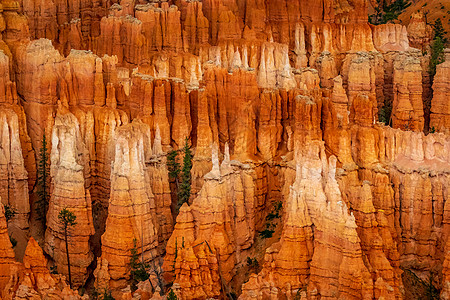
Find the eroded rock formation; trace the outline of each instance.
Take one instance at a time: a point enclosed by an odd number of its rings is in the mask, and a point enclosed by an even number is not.
[[[208,299],[234,293],[244,299],[319,299],[407,299],[413,289],[406,277],[412,273],[426,283],[430,277],[444,300],[449,294],[449,140],[448,61],[439,65],[432,85],[428,73],[430,30],[421,11],[404,24],[368,25],[368,1],[209,0],[199,1],[175,0],[16,1],[2,0],[0,14],[0,195],[3,203],[18,211],[7,223],[0,212],[1,259],[0,264],[0,291],[4,299],[57,297],[78,298],[67,286],[67,263],[63,232],[57,216],[64,207],[75,213],[78,222],[68,237],[74,287],[85,285],[110,290],[116,298],[160,299],[170,286],[181,299]],[[36,229],[36,168],[44,132],[49,139],[50,169],[50,199],[45,234]],[[193,151],[190,200],[178,208],[179,181],[168,176],[167,154],[173,150],[180,152],[186,141]],[[132,286],[130,261],[133,248],[146,265],[151,278]],[[46,267],[55,265],[62,276],[52,276]],[[50,261],[46,261],[37,243],[41,243]],[[8,235],[18,239],[13,251]]]
[[[60,102],[52,133],[51,163],[52,191],[46,218],[47,222],[47,229],[45,235],[45,251],[54,259],[59,273],[67,275],[68,271],[64,226],[59,217],[60,212],[65,208],[76,216],[76,227],[70,225],[68,232],[70,260],[74,287],[82,286],[87,278],[86,269],[94,259],[89,240],[94,233],[92,215],[92,203],[87,183],[89,174],[89,154],[80,134],[80,126],[75,116]]]
[[[146,171],[145,163],[150,157],[152,151],[149,136],[149,127],[141,122],[134,122],[120,128],[115,139],[114,159],[111,171],[111,190],[105,232],[102,236],[102,255],[97,267],[97,282],[100,283],[107,275],[109,279],[106,287],[113,289],[125,288],[130,277],[130,260],[132,255],[131,251],[134,247],[141,258],[147,262],[153,261],[157,256],[158,236],[156,222],[155,201]]]

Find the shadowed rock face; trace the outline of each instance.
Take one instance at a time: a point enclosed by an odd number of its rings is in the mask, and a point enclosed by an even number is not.
[[[401,279],[404,271],[428,283],[430,279],[444,300],[450,293],[449,241],[450,231],[449,181],[450,163],[448,60],[438,66],[432,84],[428,73],[430,29],[424,22],[423,11],[413,15],[407,28],[400,24],[368,25],[368,1],[240,0],[168,0],[22,1],[2,0],[0,10],[0,200],[18,213],[7,220],[2,206],[0,218],[0,296],[6,299],[81,297],[67,286],[68,269],[64,237],[57,215],[65,207],[78,217],[69,238],[73,286],[111,290],[115,299],[160,299],[170,285],[180,299],[209,299],[234,293],[242,299],[406,299],[409,291],[420,293]],[[184,166],[182,149],[187,138],[193,154],[190,199],[179,208],[177,201],[182,178],[169,175],[167,153],[177,151],[177,162]],[[48,140],[50,201],[45,224],[37,218],[36,208],[41,144],[44,132]],[[150,274],[149,279],[132,288],[131,261],[133,247]],[[56,266],[60,276],[50,274],[50,267]]]

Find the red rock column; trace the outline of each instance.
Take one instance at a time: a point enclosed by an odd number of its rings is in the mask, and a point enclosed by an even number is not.
[[[433,81],[433,98],[431,102],[430,129],[431,131],[436,130],[434,131],[442,132],[446,134],[450,133],[450,84],[449,77],[450,79],[450,60],[448,60],[441,64],[436,67],[436,74]]]
[[[62,105],[58,110],[52,134],[51,167],[52,188],[47,217],[47,229],[45,235],[45,251],[54,259],[59,273],[67,275],[68,273],[63,228],[58,219],[58,215],[62,209],[66,208],[75,214],[77,224],[69,230],[69,248],[73,286],[78,287],[84,283],[87,277],[86,269],[94,259],[90,248],[89,239],[94,233],[90,192],[85,187],[85,171],[89,166],[89,153],[81,137],[78,120]]]
[[[424,127],[424,116],[422,96],[422,70],[419,59],[410,54],[403,55],[400,55],[394,62],[393,84],[394,88],[394,99],[392,105],[392,124],[394,128],[398,128],[405,130],[422,131]]]
[[[8,231],[3,205],[1,205],[0,210],[0,294],[3,298],[6,296],[3,291],[9,279],[11,272],[11,268],[15,261],[15,255],[9,238]]]
[[[107,262],[110,279],[109,284],[110,289],[117,291],[127,286],[127,281],[130,277],[130,266],[131,250],[133,246],[133,240],[136,239],[136,246],[138,253],[147,262],[153,261],[157,255],[158,237],[155,224],[156,220],[153,218],[155,207],[154,197],[146,175],[145,163],[147,154],[151,153],[151,149],[145,147],[145,139],[149,132],[149,127],[142,123],[134,122],[123,126],[117,131],[115,142],[115,150],[113,164],[111,172],[111,191],[105,232],[102,237],[102,258],[102,265]]]

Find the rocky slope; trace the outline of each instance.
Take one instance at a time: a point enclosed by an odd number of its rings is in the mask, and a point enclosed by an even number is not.
[[[444,300],[450,293],[450,206],[449,197],[450,163],[449,58],[439,66],[433,79],[427,73],[429,32],[423,13],[415,13],[407,27],[400,24],[368,25],[368,1],[213,0],[27,1],[1,0],[0,21],[0,196],[5,207],[0,209],[0,294],[3,299],[71,299],[92,297],[96,292],[110,291],[116,299],[160,299],[171,288],[180,299],[204,299],[235,296],[244,299],[408,299],[411,290],[421,297],[404,274],[413,274]],[[193,152],[191,175],[191,194],[187,203],[177,203],[181,178],[175,179],[168,168],[169,152],[175,150],[182,165],[185,140]],[[40,153],[44,133],[47,137],[50,160],[49,203],[45,224],[37,216],[37,206]],[[57,214],[65,207],[74,213],[77,223],[70,232],[68,250]],[[138,284],[130,260],[137,257],[149,276]],[[68,287],[67,249],[70,255],[73,290]],[[16,210],[15,216],[5,215],[5,208]]]

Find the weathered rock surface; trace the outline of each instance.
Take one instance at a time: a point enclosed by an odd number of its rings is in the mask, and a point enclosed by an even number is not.
[[[99,284],[109,276],[109,282],[103,282],[111,289],[116,291],[127,286],[127,281],[130,277],[130,266],[131,250],[135,246],[140,257],[142,256],[145,262],[152,262],[157,257],[158,236],[155,215],[155,200],[147,176],[145,163],[150,157],[152,152],[149,133],[149,127],[141,122],[133,122],[118,129],[115,139],[114,159],[111,171],[111,190],[105,232],[102,236],[102,250],[101,263],[98,263],[97,280]]]
[[[394,99],[392,105],[392,123],[394,128],[399,128],[406,130],[422,131],[424,127],[423,111],[421,69],[420,61],[411,54],[397,57],[394,63],[393,86],[394,84]]]
[[[181,207],[173,233],[167,244],[163,268],[166,272],[164,276],[167,281],[173,281],[180,284],[182,296],[189,299],[214,297],[219,294],[222,282],[229,282],[235,274],[235,265],[245,260],[245,254],[254,242],[256,233],[255,229],[261,221],[259,211],[262,207],[259,186],[255,181],[266,180],[258,171],[247,166],[234,165],[229,159],[228,146],[226,146],[225,158],[219,167],[217,147],[213,147],[212,156],[213,166],[211,171],[205,175],[205,183],[190,207],[186,203]]]
[[[87,278],[86,269],[93,260],[93,254],[90,247],[89,240],[94,233],[92,214],[92,204],[89,189],[87,189],[87,182],[89,174],[89,154],[80,134],[80,126],[78,120],[62,103],[59,106],[52,133],[52,145],[50,157],[51,165],[52,190],[47,215],[47,229],[45,235],[45,251],[54,259],[59,273],[64,275],[68,274],[64,232],[63,226],[58,217],[61,210],[66,209],[72,212],[76,217],[76,225],[69,227],[68,233],[70,261],[72,274],[73,286],[78,287],[82,285]]]
[[[444,133],[449,135],[450,129],[450,104],[448,100],[450,92],[450,84],[448,79],[450,75],[450,60],[447,59],[444,63],[441,64],[436,67],[436,75],[434,76],[433,87],[433,98],[431,102],[430,128],[434,128],[435,131]]]
[[[23,260],[23,264],[17,263],[11,268],[11,277],[4,291],[4,299],[43,299],[47,298],[70,299],[83,299],[75,290],[71,290],[65,281],[64,276],[51,274],[47,267],[47,261],[42,250],[34,238],[30,238],[28,242]]]
[[[78,222],[70,244],[75,286],[79,287],[94,270],[95,287],[111,289],[118,299],[158,298],[160,262],[164,259],[163,274],[180,298],[192,299],[220,297],[232,291],[244,298],[291,298],[400,299],[416,288],[402,281],[402,268],[426,281],[432,273],[444,299],[449,295],[449,222],[448,204],[449,148],[448,61],[438,66],[433,85],[433,100],[428,72],[430,31],[423,14],[407,8],[401,24],[370,25],[367,21],[369,3],[363,0],[307,1],[270,0],[139,1],[2,0],[0,10],[0,188],[1,201],[17,208],[18,213],[3,227],[5,259],[0,264],[0,285],[7,280],[3,265],[14,268],[8,298],[76,297],[66,286],[64,277],[49,276],[36,243],[30,240],[24,264],[14,263],[5,231],[14,237],[16,228],[33,235],[49,255],[49,265],[56,265],[60,273],[67,274],[63,239],[57,216],[64,206],[74,211]],[[46,236],[35,227],[36,161],[43,134],[51,135],[51,199]],[[176,185],[169,180],[166,153],[181,150],[187,137],[192,150],[191,197],[176,216]],[[129,261],[135,238],[137,251],[149,265],[150,279],[138,285],[137,292],[131,290]],[[419,1],[413,4],[414,10],[430,10],[426,20],[433,20],[447,10]],[[267,225],[274,203],[284,203],[277,223]],[[28,235],[24,234],[14,249],[20,262]],[[260,232],[274,225],[273,237],[264,239]],[[382,126],[378,120],[397,129]]]
[[[10,225],[24,232],[26,234],[29,227],[30,205],[28,194],[28,174],[25,167],[20,139],[19,120],[18,116],[14,110],[12,105],[2,105],[0,108],[0,142],[2,146],[0,152],[0,195],[3,205],[8,205],[18,213],[10,220]]]
[[[12,269],[15,263],[15,256],[14,251],[9,238],[7,224],[5,216],[5,211],[3,205],[0,208],[0,237],[1,241],[0,246],[0,261],[1,265],[0,272],[0,294],[5,298],[6,293],[3,291],[8,283],[10,275],[12,274]]]

